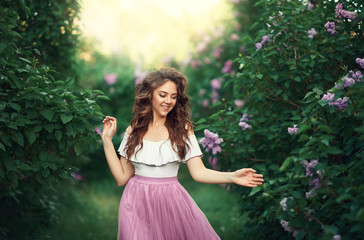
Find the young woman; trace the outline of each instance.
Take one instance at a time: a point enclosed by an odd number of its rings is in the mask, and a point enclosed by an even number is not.
[[[198,182],[220,184],[234,183],[242,186],[255,187],[262,184],[263,176],[248,168],[238,170],[234,172],[221,172],[212,170],[205,167],[201,159],[202,154],[192,128],[189,113],[189,98],[186,94],[188,84],[186,78],[179,72],[172,68],[163,68],[158,71],[149,73],[141,83],[136,86],[135,99],[131,124],[126,130],[124,137],[118,150],[121,156],[119,160],[112,142],[112,138],[116,131],[117,123],[115,118],[108,116],[103,120],[104,126],[102,137],[106,159],[113,175],[118,185],[122,186],[126,184],[120,204],[118,238],[120,240],[177,240],[188,239],[207,240],[220,239],[211,226],[205,216],[183,187],[178,183],[177,176],[180,163],[185,162],[193,179]]]

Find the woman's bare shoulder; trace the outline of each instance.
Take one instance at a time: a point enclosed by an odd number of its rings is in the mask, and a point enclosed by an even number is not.
[[[125,132],[129,135],[132,133],[132,127],[129,125],[126,130]]]
[[[192,127],[191,125],[186,123],[185,126],[186,130],[188,131],[188,135],[194,135],[193,125]]]

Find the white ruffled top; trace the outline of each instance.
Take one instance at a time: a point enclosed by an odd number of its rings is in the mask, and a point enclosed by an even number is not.
[[[136,175],[148,177],[173,177],[177,176],[180,163],[185,163],[190,159],[197,156],[202,156],[201,150],[199,146],[195,135],[190,135],[188,143],[189,149],[186,154],[185,159],[181,159],[178,154],[173,148],[170,140],[160,141],[156,142],[143,139],[143,148],[139,151],[137,146],[135,153],[131,156],[130,160],[134,166]],[[127,157],[125,146],[129,137],[128,133],[125,133],[122,141],[118,150],[120,155],[126,158]]]

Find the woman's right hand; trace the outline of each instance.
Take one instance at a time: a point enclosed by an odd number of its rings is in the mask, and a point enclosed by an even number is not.
[[[106,116],[103,121],[104,126],[103,127],[102,136],[102,140],[112,140],[112,138],[115,133],[117,129],[117,122],[116,118],[110,116]]]

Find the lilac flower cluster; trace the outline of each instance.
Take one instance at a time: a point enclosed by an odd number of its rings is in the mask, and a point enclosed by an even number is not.
[[[208,160],[210,160],[210,162],[212,169],[218,170],[220,168],[218,163],[218,159],[216,157],[212,157]]]
[[[314,8],[314,4],[313,3],[309,3],[307,6],[307,10],[312,10]]]
[[[362,69],[363,67],[364,69],[364,58],[360,59],[362,58],[356,58],[356,63],[360,65]]]
[[[318,170],[316,172],[315,169],[316,165],[319,163],[318,160],[313,160],[309,162],[307,160],[303,160],[301,163],[306,169],[306,176],[310,178],[309,181],[309,185],[313,187],[312,188],[309,192],[306,192],[306,198],[308,199],[313,197],[316,195],[315,191],[321,188],[321,183],[323,176],[322,177],[322,172]]]
[[[343,4],[339,3],[338,3],[336,7],[336,12],[335,17],[339,19],[344,18],[348,19],[353,20],[356,18],[357,14],[357,12],[355,12],[343,10]]]
[[[300,231],[300,230],[294,228],[290,226],[289,227],[289,222],[285,221],[286,220],[281,220],[280,222],[282,227],[283,227],[285,231],[290,232],[292,232],[292,234],[295,238],[297,235]]]
[[[286,204],[287,200],[290,199],[294,199],[291,197],[287,198],[283,198],[280,202],[281,208],[282,206],[283,211],[287,211],[288,209],[287,205]]]
[[[232,67],[233,63],[233,61],[229,59],[230,60],[227,60],[224,64],[224,66],[222,70],[222,73],[227,73],[231,72]]]
[[[258,51],[259,50],[266,44],[266,41],[267,43],[270,39],[270,37],[268,35],[264,35],[262,38],[261,42],[256,43],[255,45]]]
[[[104,77],[105,82],[109,85],[111,85],[115,84],[118,76],[119,75],[115,73],[111,73],[109,74],[105,74]]]
[[[328,103],[330,106],[334,106],[341,110],[342,109],[346,108],[348,105],[349,97],[339,98],[334,101],[335,95],[334,93],[325,93],[321,99],[321,100],[328,101],[330,102]]]
[[[210,81],[210,83],[212,90],[211,95],[212,103],[214,103],[218,101],[220,97],[219,92],[218,92],[221,88],[221,84],[223,80],[222,78],[216,78],[218,79],[214,79]]]
[[[362,75],[361,71],[357,71],[355,72],[351,70],[350,69],[349,73],[356,83],[357,82],[361,82]]]
[[[289,127],[288,128],[288,133],[291,135],[296,134],[298,130],[297,125],[294,125],[293,128]]]
[[[316,28],[310,28],[312,29],[307,31],[308,35],[308,37],[312,39],[313,38],[315,38],[313,37],[319,33],[314,29]]]
[[[341,240],[341,235],[337,234],[333,236],[332,240]]]
[[[222,151],[222,150],[219,144],[224,141],[223,140],[222,138],[219,138],[218,134],[208,131],[210,130],[205,129],[204,132],[205,137],[203,137],[200,141],[200,142],[205,149],[206,147],[206,151],[210,151],[211,150],[213,155],[216,155],[217,153]]]
[[[334,35],[336,31],[335,28],[336,28],[335,23],[336,22],[328,21],[324,26],[327,30],[327,31],[330,35]]]
[[[248,129],[251,129],[251,124],[250,126],[247,122],[249,121],[249,117],[251,117],[246,113],[245,112],[239,122],[239,126],[243,128],[241,129],[244,130],[244,131]]]

